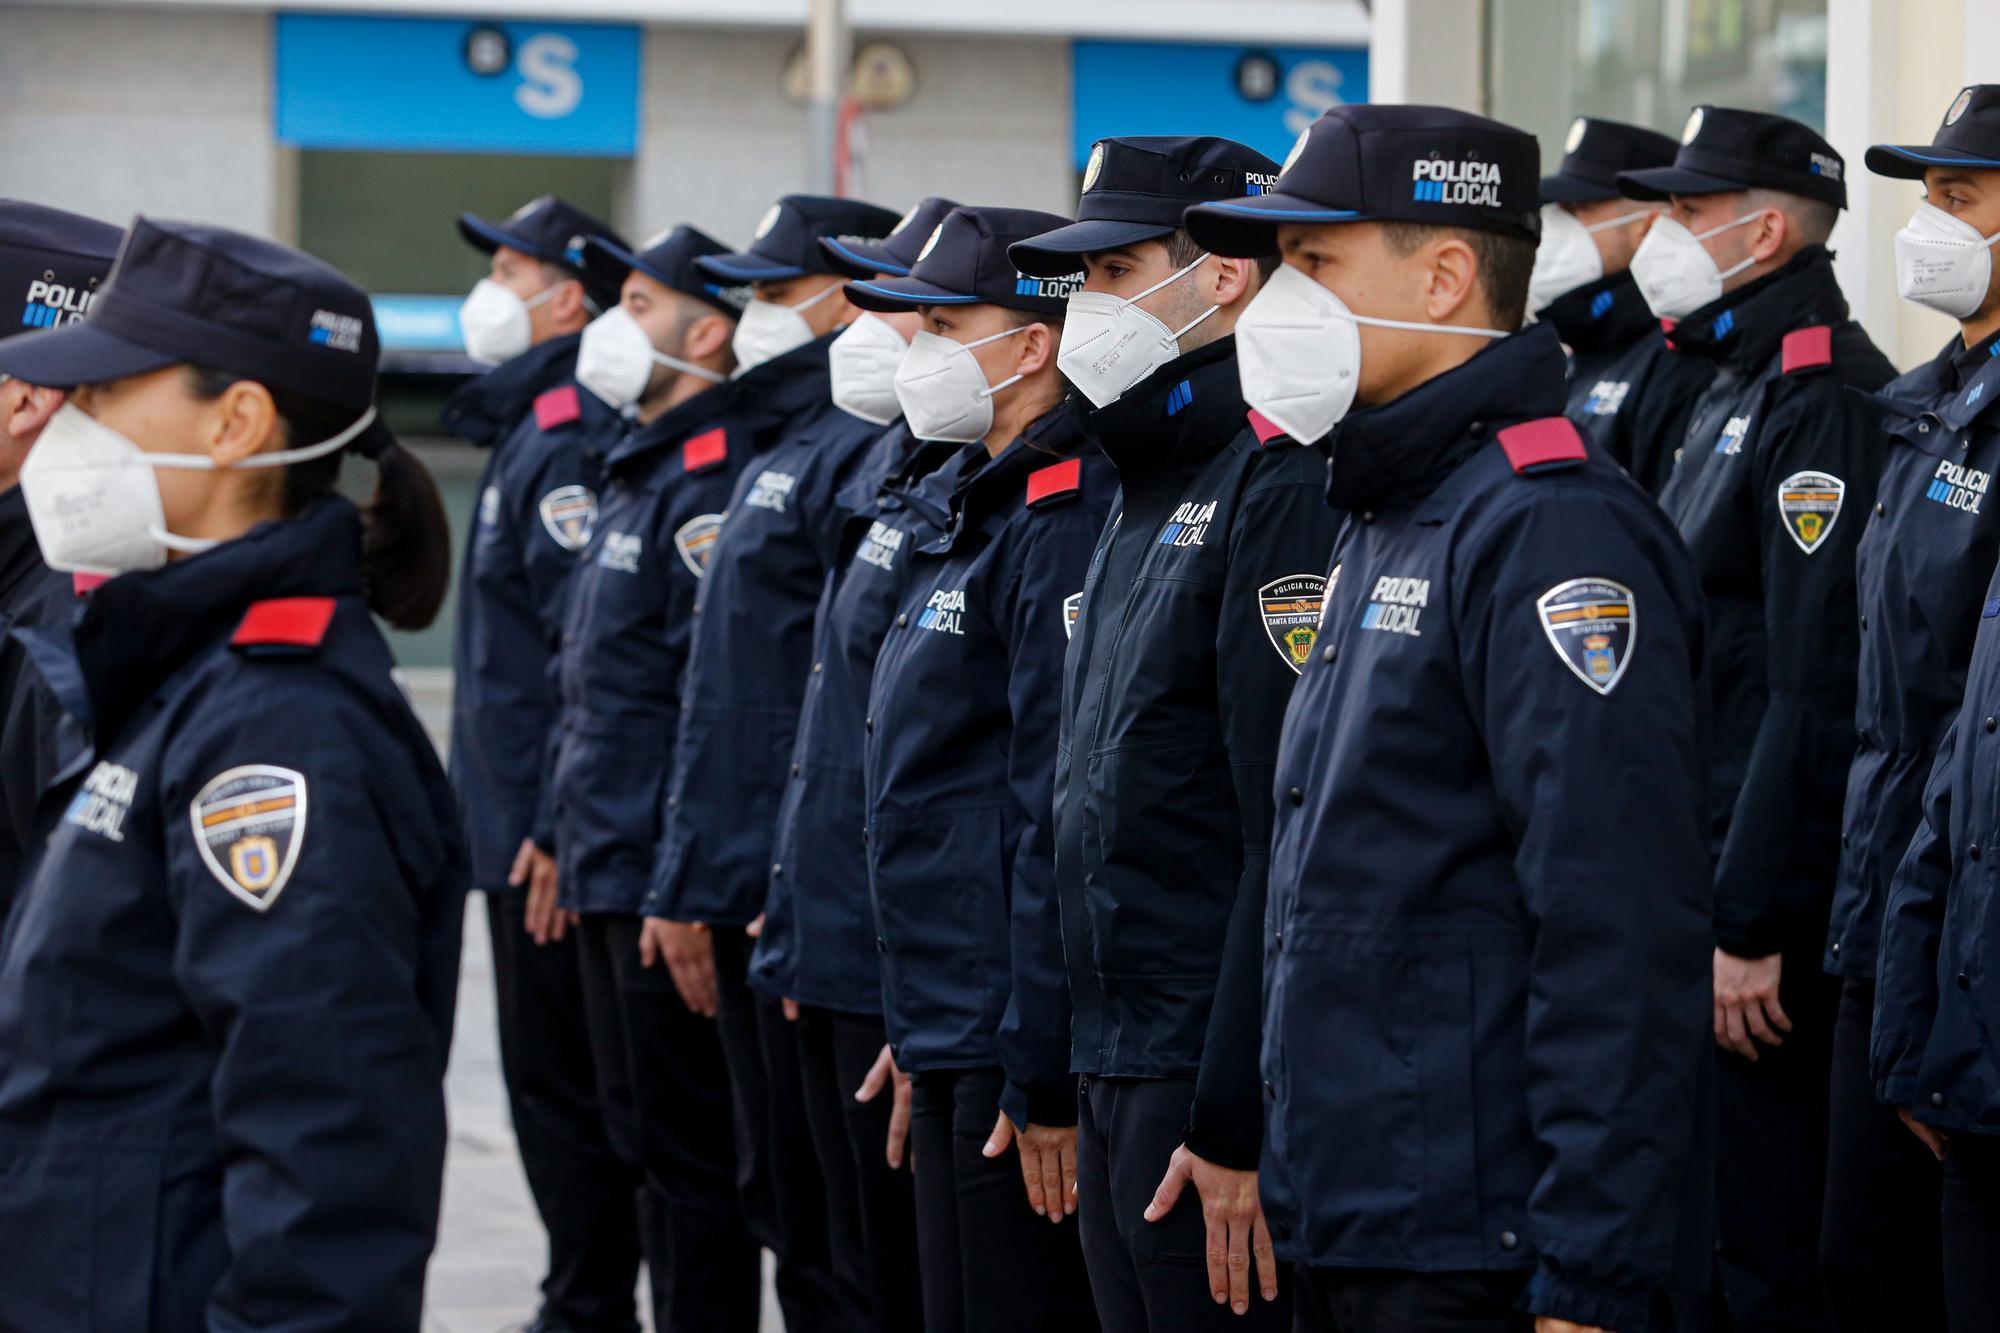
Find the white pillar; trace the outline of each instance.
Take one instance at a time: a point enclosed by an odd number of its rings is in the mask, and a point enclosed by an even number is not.
[[[1372,103],[1427,103],[1476,112],[1484,111],[1485,90],[1483,0],[1375,0],[1371,11],[1369,79]]]
[[[1848,207],[1833,235],[1837,273],[1851,309],[1886,353],[1901,364],[1909,359],[1898,355],[1898,299],[1891,255],[1894,234],[1908,220],[1911,193],[1907,183],[1872,175],[1862,161],[1868,146],[1887,137],[1898,122],[1900,25],[1896,0],[1829,0],[1826,137],[1846,161]]]
[[[2000,83],[2000,4],[1992,0],[1963,0],[1964,21],[1964,83]]]

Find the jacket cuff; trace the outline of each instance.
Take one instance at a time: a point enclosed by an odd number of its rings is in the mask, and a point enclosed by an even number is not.
[[[1767,926],[1743,925],[1717,920],[1714,930],[1715,943],[1722,951],[1738,958],[1747,959],[1765,958],[1783,951],[1783,944],[1776,931]]]
[[[1642,1333],[1650,1327],[1651,1301],[1646,1292],[1583,1281],[1562,1273],[1546,1258],[1537,1267],[1521,1300],[1521,1309],[1532,1315],[1566,1320],[1576,1324],[1605,1329],[1617,1333]]]
[[[1257,1141],[1246,1141],[1243,1136],[1217,1132],[1210,1133],[1197,1126],[1191,1117],[1183,1132],[1183,1143],[1192,1152],[1206,1161],[1230,1170],[1247,1171],[1257,1170],[1260,1163],[1261,1143]]]
[[[1020,1084],[1009,1079],[1003,1086],[999,1106],[1019,1132],[1031,1123],[1054,1128],[1072,1127],[1078,1123],[1078,1097],[1077,1078],[1072,1075],[1060,1079]]]

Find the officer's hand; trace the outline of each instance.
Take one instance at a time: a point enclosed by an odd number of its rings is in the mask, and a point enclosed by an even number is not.
[[[1560,1319],[1548,1317],[1537,1317],[1535,1324],[1535,1333],[1613,1333],[1613,1331],[1594,1326],[1587,1326]]]
[[[1050,1127],[1031,1123],[1017,1135],[1012,1121],[1003,1111],[998,1118],[993,1132],[982,1151],[985,1158],[996,1158],[1018,1139],[1019,1160],[1029,1203],[1035,1212],[1058,1224],[1075,1211],[1076,1147],[1077,1127]]]
[[[685,1005],[693,1012],[703,1017],[714,1018],[717,1012],[717,996],[712,939],[705,924],[672,922],[661,918],[647,917],[642,927],[641,946],[641,966],[651,967],[656,959],[664,962]]]
[[[563,940],[569,921],[568,914],[557,908],[558,878],[554,858],[539,848],[531,838],[523,841],[510,876],[510,885],[519,885],[524,879],[528,888],[524,918],[524,929],[540,946]]]
[[[897,1067],[890,1047],[885,1044],[855,1097],[858,1102],[870,1102],[887,1086],[893,1083],[894,1089],[891,1113],[885,1144],[885,1160],[892,1169],[900,1169],[904,1159],[911,1113],[911,1082]]]
[[[765,922],[765,913],[760,913],[744,928],[746,936],[754,940],[761,938]]]
[[[1789,1033],[1793,1026],[1778,1000],[1783,957],[1779,953],[1756,959],[1740,958],[1716,948],[1714,955],[1714,1025],[1717,1044],[1754,1062],[1759,1058],[1756,1041],[1775,1047],[1783,1044],[1780,1032]]]
[[[1915,1119],[1910,1107],[1897,1107],[1897,1114],[1903,1123],[1940,1162],[1945,1159],[1949,1150],[1949,1137],[1942,1132]]]
[[[1277,1264],[1258,1195],[1256,1171],[1237,1171],[1208,1162],[1182,1145],[1175,1150],[1165,1175],[1144,1215],[1148,1222],[1158,1222],[1169,1213],[1190,1181],[1197,1190],[1207,1228],[1206,1261],[1212,1297],[1217,1304],[1227,1301],[1238,1316],[1249,1309],[1249,1286],[1252,1255],[1263,1299],[1270,1302],[1277,1298]]]

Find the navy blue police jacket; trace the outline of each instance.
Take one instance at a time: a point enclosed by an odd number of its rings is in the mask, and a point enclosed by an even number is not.
[[[1539,318],[1552,324],[1569,351],[1569,390],[1564,412],[1587,438],[1631,474],[1649,494],[1659,495],[1671,473],[1695,402],[1713,374],[1714,364],[1703,358],[1678,354],[1667,342],[1659,320],[1652,315],[1628,270],[1622,271],[1568,292],[1542,311]]]
[[[618,439],[603,457],[596,523],[570,583],[559,654],[561,714],[555,734],[549,811],[563,907],[585,913],[638,914],[650,884],[696,596],[734,484],[751,457],[752,441],[739,422],[732,388],[712,387]]]
[[[1389,403],[1348,416],[1330,437],[1329,501],[1352,514],[1334,554],[1321,629],[1284,721],[1272,858],[1262,1065],[1269,1110],[1260,1192],[1279,1253],[1303,1265],[1428,1271],[1532,1270],[1526,1308],[1588,1325],[1643,1331],[1652,1294],[1672,1284],[1698,1288],[1706,1271],[1706,1077],[1711,1057],[1709,867],[1702,815],[1702,594],[1688,555],[1657,505],[1562,417],[1562,355],[1551,329],[1539,324]]]
[[[847,512],[837,500],[883,430],[832,405],[826,336],[749,371],[733,385],[757,420],[750,428],[760,456],[740,475],[698,596],[664,817],[661,850],[644,910],[649,916],[719,925],[748,925],[762,909],[773,867],[773,836],[810,666],[815,616],[837,560]]]
[[[23,647],[9,636],[9,629],[53,623],[76,610],[76,592],[72,577],[49,569],[43,562],[19,486],[0,491],[0,923],[4,923],[22,870],[39,842],[35,834],[35,807],[58,767],[64,743],[60,711],[39,673],[30,668]]]
[[[1892,382],[1875,399],[1889,443],[1873,507],[1855,553],[1861,618],[1856,750],[1850,767],[1825,965],[1834,974],[1872,982],[1876,973],[1876,947],[1887,886],[1922,818],[1923,790],[1940,742],[1960,706],[1988,579],[2000,554],[2000,517],[1986,497],[2000,457],[2000,417],[1989,409],[2000,394],[1999,334],[1968,349],[1956,334],[1936,358]]]
[[[763,927],[750,961],[749,983],[765,993],[844,1013],[880,1016],[882,989],[863,833],[866,814],[862,757],[869,690],[878,650],[897,609],[915,549],[945,530],[958,469],[940,466],[962,452],[959,445],[916,441],[900,422],[880,438],[841,498],[848,515],[842,541],[843,559],[815,618],[812,662],[774,838],[773,873],[767,890]]]
[[[988,463],[984,444],[970,444],[954,469],[962,476],[945,532],[917,549],[898,610],[881,646],[864,721],[869,881],[879,942],[884,1018],[899,1067],[906,1072],[999,1066],[1007,1076],[1001,1104],[1018,1124],[1074,1124],[1077,1098],[1069,1066],[1070,1007],[1054,878],[1053,784],[1063,665],[1088,563],[1116,491],[1115,471],[1094,445],[1082,439],[1073,407],[1063,402],[1042,416]]]
[[[1938,750],[1923,796],[1923,817],[1889,884],[1878,947],[1876,1003],[1871,1046],[1871,1069],[1878,1097],[1886,1105],[1912,1108],[1915,1118],[1944,1130],[2000,1135],[2000,987],[1993,945],[1993,923],[2000,911],[1991,851],[2000,837],[2000,572],[1995,572],[1976,616],[1969,604],[1958,611],[1977,627],[1961,705]],[[1934,410],[1933,428],[1989,441],[1993,428],[1987,401],[2000,394],[2000,362],[1989,362],[1950,400]]]
[[[475,888],[502,893],[523,838],[547,836],[548,739],[559,718],[558,652],[568,581],[595,522],[600,451],[623,430],[623,418],[572,379],[578,339],[573,335],[548,341],[457,390],[445,412],[445,425],[476,446],[489,449],[459,576],[450,769],[469,846]]]
[[[1660,500],[1695,558],[1706,598],[1713,748],[1710,788],[1711,852],[1717,858],[1715,943],[1733,956],[1753,958],[1799,949],[1820,955],[1838,863],[1841,810],[1855,736],[1854,712],[1862,630],[1856,606],[1855,549],[1875,496],[1885,441],[1860,390],[1879,390],[1895,373],[1848,313],[1824,247],[1808,247],[1781,269],[1719,299],[1677,324],[1670,337],[1681,353],[1714,361],[1715,375],[1692,412],[1679,463]]]
[[[1263,919],[1271,822],[1270,786],[1284,706],[1310,645],[1339,516],[1324,503],[1324,460],[1281,435],[1263,443],[1247,426],[1232,335],[1176,358],[1110,405],[1086,415],[1085,428],[1116,468],[1122,488],[1115,516],[1094,552],[1066,665],[1056,782],[1057,870],[1066,958],[1074,1007],[1072,1069],[1086,1075],[1197,1080],[1186,1144],[1203,1158],[1238,1170],[1256,1167],[1262,1128],[1256,1066]]]
[[[0,1275],[0,1327],[73,1333],[150,1333],[253,1328],[278,1333],[376,1333],[417,1329],[442,1180],[446,1128],[442,1083],[450,1042],[467,869],[450,791],[433,747],[401,690],[363,594],[359,514],[345,499],[326,498],[301,513],[154,572],[122,575],[96,590],[76,623],[19,632],[56,696],[89,736],[45,805],[47,844],[31,871],[0,949]]]

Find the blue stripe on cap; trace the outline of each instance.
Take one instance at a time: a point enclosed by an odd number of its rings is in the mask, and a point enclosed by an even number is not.
[[[1285,210],[1253,207],[1224,201],[1211,201],[1199,206],[1206,209],[1234,213],[1263,220],[1280,221],[1299,219],[1326,220],[1349,220],[1364,217],[1360,210]]]
[[[2000,168],[2000,160],[1974,157],[1942,157],[1923,154],[1903,147],[1885,144],[1877,146],[1884,150],[1907,159],[1941,165],[1950,165]]]
[[[901,277],[910,275],[911,267],[897,264],[885,256],[880,258],[861,255],[834,237],[823,237],[823,243],[854,263],[871,267],[878,271]]]
[[[848,284],[860,289],[895,300],[924,305],[985,302],[990,298],[979,295],[939,294],[917,294],[892,290],[872,282],[856,280]]]

